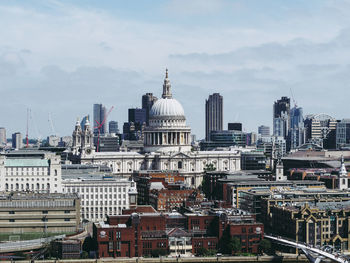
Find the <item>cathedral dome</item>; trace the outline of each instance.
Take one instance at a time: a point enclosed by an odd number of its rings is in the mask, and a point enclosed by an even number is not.
[[[176,99],[170,98],[162,98],[158,100],[157,100],[155,104],[152,107],[150,112],[150,116],[154,117],[169,116],[180,116],[184,117],[185,116],[184,111],[182,106]]]

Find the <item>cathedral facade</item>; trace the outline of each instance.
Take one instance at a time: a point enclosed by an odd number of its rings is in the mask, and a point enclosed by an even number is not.
[[[217,171],[235,171],[240,170],[240,151],[234,149],[229,151],[192,151],[190,138],[191,130],[188,125],[187,127],[185,114],[182,106],[172,95],[170,82],[168,76],[168,70],[164,80],[162,97],[154,103],[150,111],[149,118],[149,124],[144,131],[144,149],[142,153],[130,152],[95,152],[93,145],[92,134],[88,119],[82,132],[79,122],[77,122],[73,134],[73,155],[79,156],[82,164],[97,164],[109,166],[115,175],[130,176],[134,171],[145,170],[176,170],[185,177],[188,184],[197,187],[201,184],[204,170],[210,164],[214,166]]]

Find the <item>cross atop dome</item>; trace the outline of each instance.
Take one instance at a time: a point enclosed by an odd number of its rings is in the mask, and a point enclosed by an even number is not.
[[[171,87],[170,81],[168,77],[168,70],[166,67],[166,75],[164,81],[163,87],[163,91],[162,98],[170,98],[168,99],[172,98]]]

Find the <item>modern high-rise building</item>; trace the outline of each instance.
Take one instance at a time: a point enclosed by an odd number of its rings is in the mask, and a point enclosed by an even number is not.
[[[343,119],[341,122],[337,123],[336,134],[336,148],[339,149],[350,148],[350,119]]]
[[[112,134],[112,133],[117,134],[119,133],[118,124],[118,122],[116,121],[110,121],[109,124],[109,133]]]
[[[206,141],[210,141],[210,135],[211,131],[218,131],[223,130],[223,98],[219,93],[215,93],[211,95],[210,95],[205,105],[206,111]]]
[[[128,111],[128,122],[132,122],[136,124],[137,123],[141,124],[146,123],[146,110],[144,109],[134,108],[130,108]]]
[[[296,149],[303,144],[304,144],[305,140],[305,130],[304,126],[303,109],[300,107],[294,106],[290,111],[290,118],[291,122],[290,131],[290,145],[291,149]]]
[[[228,130],[231,130],[242,131],[242,123],[228,123]]]
[[[5,145],[7,143],[6,134],[6,129],[4,127],[0,127],[0,145]]]
[[[304,121],[305,131],[305,141],[317,144],[322,147],[329,149],[336,149],[336,134],[337,120],[330,116],[325,114],[316,114],[314,115],[307,115]]]
[[[283,136],[286,140],[289,134],[290,124],[290,98],[286,97],[281,97],[281,99],[276,101],[274,104],[273,109],[273,135],[276,136]]]
[[[90,120],[90,116],[88,115],[87,115],[83,117],[81,122],[80,123],[82,130],[84,130],[85,126],[86,120]],[[95,127],[97,126],[96,122],[95,121],[95,124],[90,124]]]
[[[145,109],[146,113],[146,123],[148,126],[149,122],[149,114],[151,109],[153,105],[157,100],[158,98],[154,96],[153,97],[153,93],[146,93],[146,94],[142,96],[142,109]]]
[[[93,107],[93,114],[94,120],[92,126],[95,127],[101,124],[105,118],[106,116],[106,107],[101,104],[94,104]],[[100,134],[105,134],[107,131],[107,120],[106,120],[100,129]],[[96,128],[94,128],[94,135],[97,135],[98,133],[98,129]]]
[[[270,135],[270,128],[271,127],[262,125],[258,127],[258,134],[262,137],[269,137]]]
[[[15,132],[17,133],[12,134],[12,148],[17,149],[23,148],[22,147],[22,136],[20,132]]]

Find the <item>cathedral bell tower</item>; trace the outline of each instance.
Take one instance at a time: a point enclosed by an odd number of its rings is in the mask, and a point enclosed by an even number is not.
[[[82,134],[82,131],[79,119],[78,117],[75,126],[75,128],[73,132],[72,137],[73,141],[72,148],[73,155],[78,155],[80,154]]]
[[[87,117],[84,125],[84,129],[82,133],[81,153],[84,155],[88,155],[93,153],[94,152],[93,137],[93,133],[90,127],[90,123]]]
[[[341,190],[347,190],[348,188],[348,174],[346,170],[346,168],[344,162],[344,158],[342,155],[341,165],[339,173],[338,182],[338,189]]]

